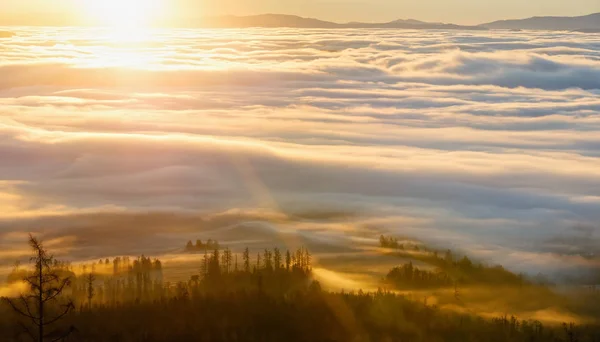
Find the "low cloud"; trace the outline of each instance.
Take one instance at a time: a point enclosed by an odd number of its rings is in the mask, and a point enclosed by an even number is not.
[[[571,227],[592,226],[600,219],[600,174],[598,149],[600,145],[600,42],[593,35],[531,32],[489,32],[298,30],[163,31],[136,42],[113,42],[86,30],[60,29],[47,34],[33,28],[20,30],[15,38],[4,39],[0,45],[0,246],[13,246],[15,236],[34,230],[53,240],[65,256],[82,259],[120,254],[166,252],[203,233],[239,243],[290,243],[289,233],[323,253],[329,250],[354,252],[366,246],[364,237],[384,233],[412,236],[462,249],[492,263],[501,262],[520,271],[596,265],[588,256],[591,247],[563,232]],[[3,264],[20,256],[17,249],[4,249]]]

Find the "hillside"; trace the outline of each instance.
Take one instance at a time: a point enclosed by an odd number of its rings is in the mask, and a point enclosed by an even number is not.
[[[493,29],[518,29],[541,30],[579,30],[600,29],[600,13],[597,13],[588,15],[573,17],[534,17],[525,19],[513,20],[502,20],[480,25],[482,27]]]
[[[548,287],[523,281],[508,271],[471,262],[466,256],[459,258],[448,249],[441,258],[438,252],[417,241],[380,236],[380,249],[391,251],[402,259],[407,257],[440,267],[436,272],[421,270],[410,263],[390,270],[384,285],[375,291],[331,291],[323,288],[313,271],[313,254],[303,247],[294,250],[274,248],[256,252],[248,249],[234,251],[210,239],[187,242],[186,249],[205,249],[188,279],[173,283],[164,278],[169,262],[144,256],[107,258],[96,263],[75,265],[54,259],[36,239],[31,237],[35,255],[31,260],[48,266],[40,268],[16,264],[9,278],[9,285],[17,289],[22,281],[33,285],[24,294],[5,297],[0,301],[0,341],[21,341],[28,335],[35,340],[50,340],[43,337],[36,339],[31,329],[42,319],[30,307],[44,304],[48,324],[39,329],[39,336],[59,336],[62,341],[348,341],[486,341],[502,342],[549,341],[596,341],[600,329],[595,318],[597,295],[592,293],[586,298],[587,310],[571,302]],[[37,291],[36,279],[45,279],[40,287],[49,292]],[[466,287],[470,280],[476,280],[478,287]],[[484,274],[485,281],[470,277]],[[66,284],[59,287],[51,287],[55,283]],[[403,291],[407,284],[412,291]],[[492,274],[503,275],[501,280]]]

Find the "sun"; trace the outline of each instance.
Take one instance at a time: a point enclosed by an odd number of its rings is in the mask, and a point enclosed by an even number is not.
[[[162,10],[163,0],[82,0],[85,7],[86,16],[89,20],[91,24],[97,24],[122,29],[137,29],[152,25]]]

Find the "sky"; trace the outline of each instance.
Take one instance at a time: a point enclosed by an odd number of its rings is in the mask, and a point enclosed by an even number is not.
[[[339,22],[358,21],[389,21],[397,19],[414,19],[439,22],[450,22],[458,24],[478,24],[496,20],[552,15],[559,16],[572,16],[589,14],[600,11],[600,5],[597,0],[532,0],[528,1],[516,0],[495,0],[491,1],[469,0],[423,0],[419,1],[399,0],[354,0],[350,1],[336,0],[259,0],[255,1],[237,0],[149,0],[145,1],[135,0],[51,0],[1,0],[0,24],[54,24],[66,21],[75,22],[90,21],[96,15],[98,3],[104,3],[113,8],[109,13],[115,13],[136,3],[143,3],[147,8],[147,3],[160,2],[160,15],[175,18],[192,15],[196,16],[230,14],[235,15],[245,15],[269,13],[292,14]]]

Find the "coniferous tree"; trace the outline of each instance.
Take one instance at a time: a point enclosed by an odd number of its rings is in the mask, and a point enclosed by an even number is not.
[[[272,266],[272,252],[271,252],[267,249],[265,249],[264,252],[264,266],[265,270],[270,271],[272,271],[273,267]]]
[[[207,253],[207,249],[205,249],[204,252],[202,268],[201,272],[205,278],[207,276],[209,269],[209,258]]]
[[[71,284],[71,280],[70,276],[62,274],[61,269],[57,269],[57,263],[53,256],[48,253],[41,241],[29,234],[29,244],[34,254],[30,259],[34,264],[34,271],[23,278],[23,280],[29,287],[30,293],[20,295],[18,301],[6,298],[4,299],[15,312],[21,316],[29,319],[35,331],[22,322],[20,324],[27,334],[36,341],[42,342],[50,337],[66,338],[73,330],[73,328],[63,331],[56,329],[47,333],[47,329],[57,323],[74,309],[74,305],[72,300],[68,299],[63,303],[59,303],[59,298],[63,293]],[[51,316],[46,314],[50,305],[57,306],[56,313]]]
[[[305,248],[305,262],[307,272],[312,270],[311,264],[312,260],[312,256],[307,248]]]
[[[286,253],[286,270],[288,270],[289,271],[292,265],[292,258],[289,250],[287,250]]]
[[[225,263],[224,267],[225,267],[227,273],[229,273],[231,271],[232,259],[232,253],[230,249],[228,248],[226,248],[224,252],[225,259]]]
[[[95,295],[94,284],[96,278],[94,274],[94,270],[92,267],[92,271],[86,276],[85,281],[86,279],[87,290],[88,310],[91,310],[92,306],[92,300]]]
[[[221,264],[222,272],[224,273],[228,273],[227,268],[227,255],[226,251],[227,250],[223,251],[223,252],[221,256]]]
[[[250,272],[250,258],[249,249],[246,247],[243,253],[244,271],[246,272]]]
[[[273,253],[274,269],[278,272],[281,267],[281,253],[279,249],[277,248],[275,248]]]
[[[209,263],[209,276],[213,276],[214,277],[219,276],[221,272],[220,260],[220,254],[218,249],[214,249],[213,254]]]

